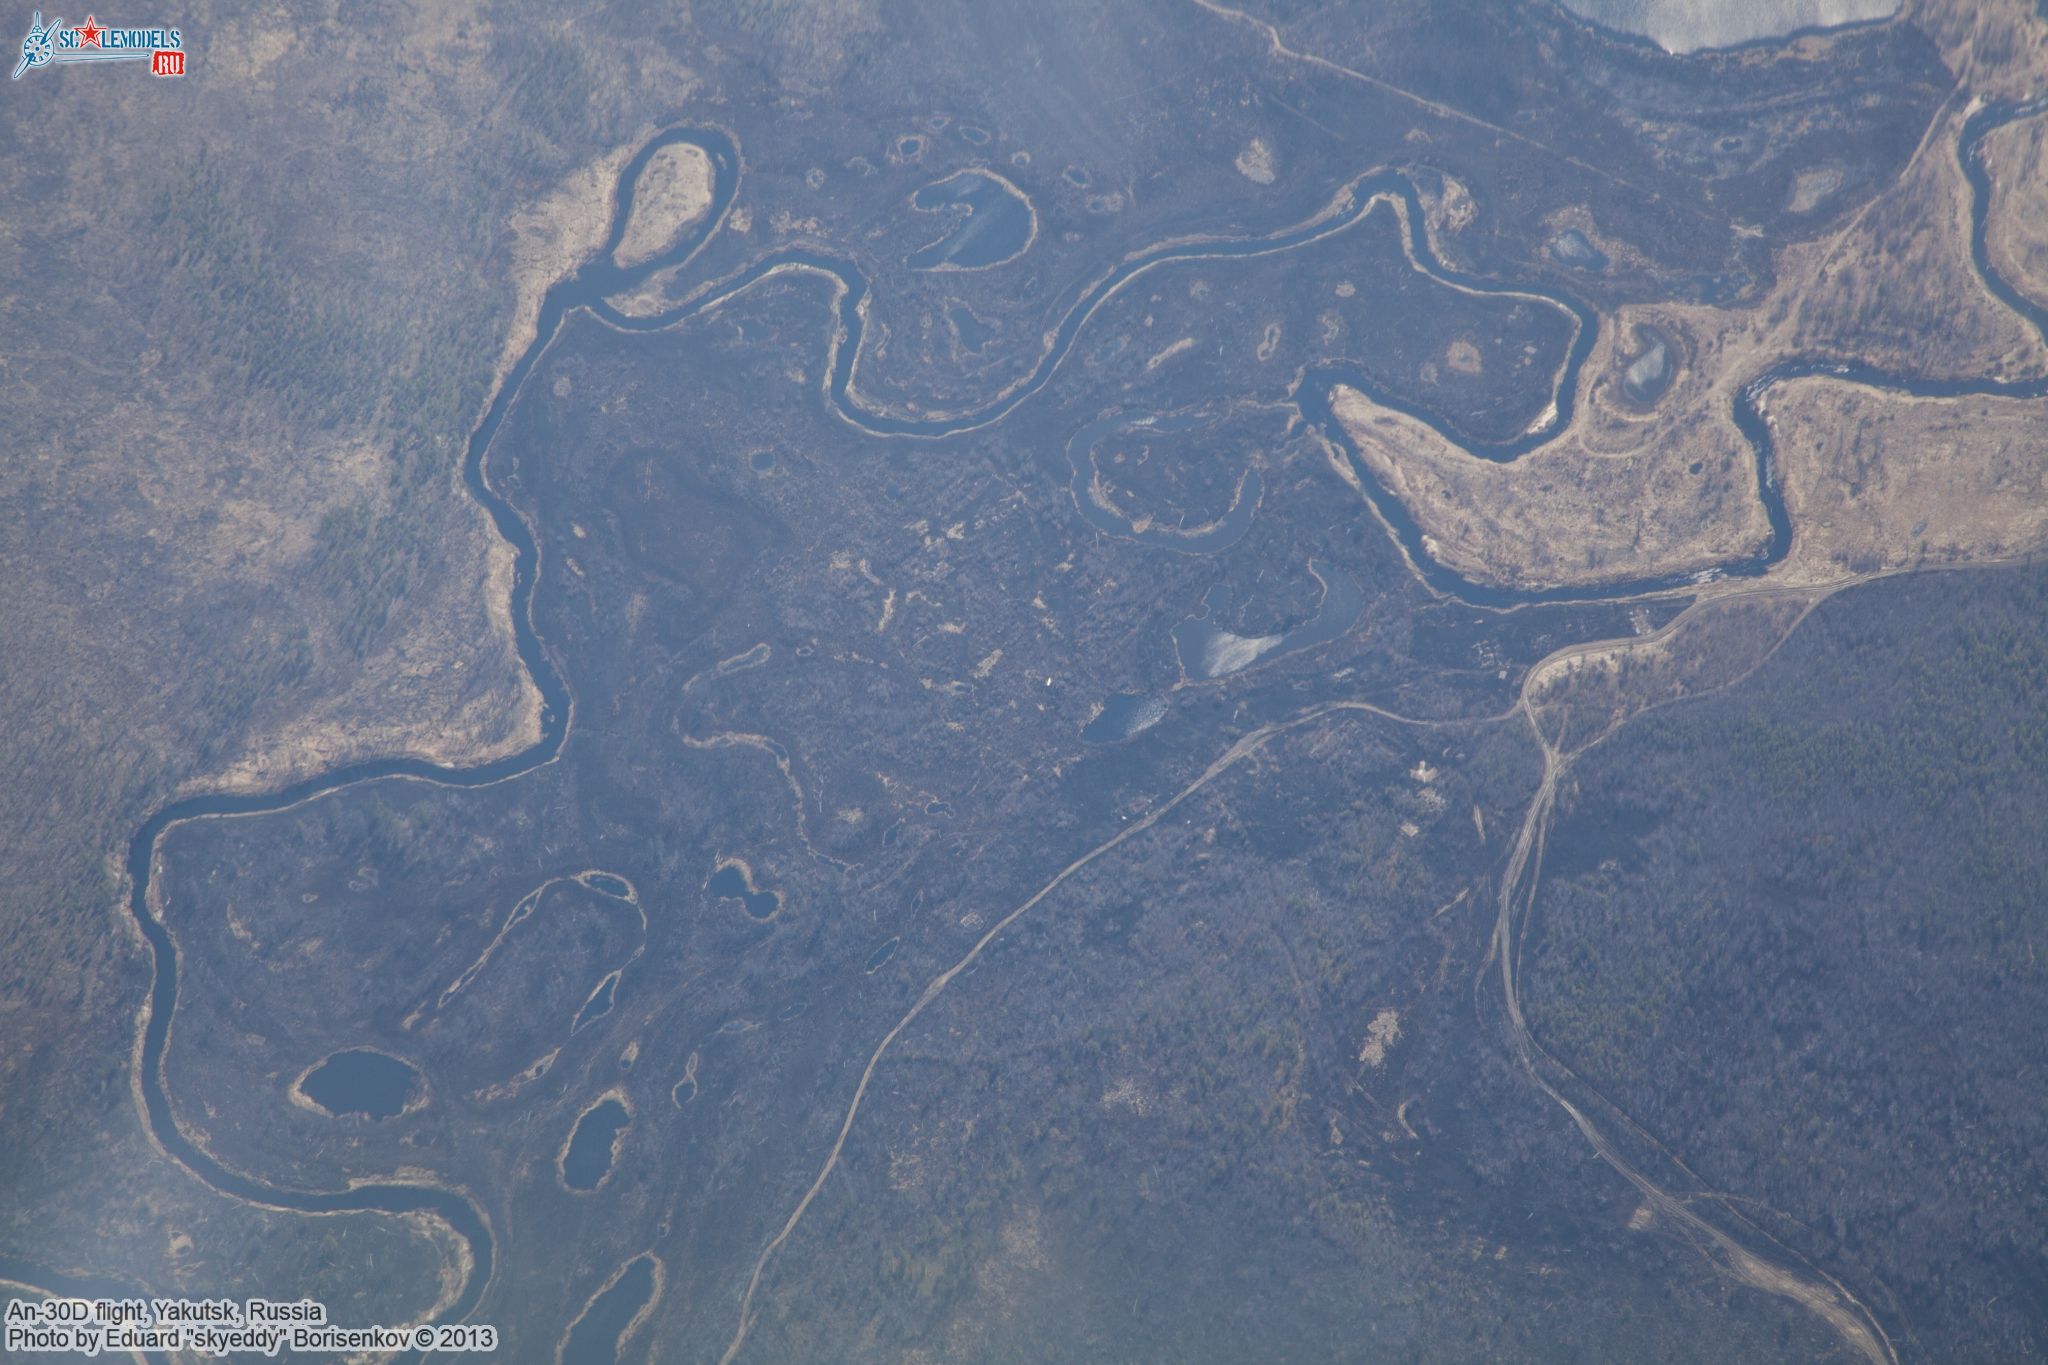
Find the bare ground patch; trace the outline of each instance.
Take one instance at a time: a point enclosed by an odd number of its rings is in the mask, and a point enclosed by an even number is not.
[[[1773,390],[1765,408],[1776,430],[1782,486],[1795,529],[1791,555],[1771,576],[1777,582],[1815,584],[1928,563],[1950,564],[2001,559],[2039,550],[2048,540],[2048,404],[2000,397],[1918,398],[1824,378],[1791,381]]]
[[[1967,103],[1958,97],[1943,111],[1901,181],[1833,236],[1783,252],[1776,284],[1767,296],[1746,308],[1669,304],[1621,307],[1609,318],[1580,376],[1576,420],[1558,439],[1508,464],[1474,457],[1426,425],[1340,387],[1332,403],[1363,463],[1414,517],[1435,560],[1473,580],[1520,588],[1591,586],[1702,569],[1758,551],[1769,536],[1750,448],[1733,421],[1740,389],[1781,361],[1808,354],[1855,356],[1892,372],[1933,377],[2027,378],[2048,372],[2048,350],[2028,322],[1989,293],[1970,258],[1970,192],[1954,151]],[[1878,390],[1837,419],[1887,416],[1873,431],[1840,431],[1778,451],[1782,478],[1805,491],[1794,505],[1794,558],[1772,578],[1809,583],[1912,561],[1913,506],[1934,499],[1947,526],[1925,552],[1950,560],[1999,556],[2036,541],[2035,521],[2023,503],[2041,496],[2021,456],[2028,423],[2040,439],[2040,406],[1985,399],[1986,432],[1957,430],[1957,410],[1916,409]],[[1621,394],[1621,340],[1647,325],[1677,340],[1687,359],[1660,401],[1642,410]],[[1774,392],[1770,407],[1787,424],[1803,422],[1811,400]],[[1845,478],[1871,506],[1855,510],[1838,493]],[[1987,499],[1977,522],[1969,522],[1972,498]]]
[[[677,143],[658,149],[641,172],[634,192],[634,204],[614,259],[624,269],[643,263],[674,246],[688,227],[700,220],[709,209],[713,198],[714,169],[706,152],[692,143]]]
[[[1664,411],[1641,421],[1615,404],[1605,413],[1583,408],[1572,429],[1552,443],[1511,463],[1494,463],[1469,454],[1425,423],[1379,405],[1355,389],[1339,388],[1332,406],[1366,467],[1413,516],[1434,559],[1470,579],[1516,587],[1585,586],[1688,570],[1753,552],[1768,538],[1768,522],[1754,493],[1753,461],[1732,420],[1700,422],[1697,410]],[[1600,449],[1626,433],[1635,433],[1621,452]]]

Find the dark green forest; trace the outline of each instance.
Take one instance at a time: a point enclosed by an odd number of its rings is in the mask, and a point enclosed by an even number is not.
[[[2041,1088],[2048,1066],[2048,714],[2048,570],[1931,575],[1856,588],[1823,605],[1760,675],[1732,692],[1640,721],[1581,761],[1553,835],[1531,931],[1527,1000],[1538,1037],[1720,1191],[1798,1249],[1893,1296],[1872,1305],[1911,1339],[1995,1341],[1999,1357],[2032,1359],[2048,1349],[2048,1205]]]

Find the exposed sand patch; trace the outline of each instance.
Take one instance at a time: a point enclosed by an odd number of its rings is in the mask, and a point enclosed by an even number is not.
[[[650,259],[675,246],[686,230],[707,214],[712,201],[715,176],[709,155],[692,143],[667,145],[653,154],[637,181],[633,208],[614,258],[617,265],[628,268]]]
[[[509,220],[515,301],[513,316],[496,372],[499,383],[535,338],[542,298],[551,285],[572,274],[602,246],[610,228],[613,198],[620,173],[636,149],[624,144],[570,175],[551,195],[531,207],[514,213]]]
[[[1147,374],[1153,373],[1162,365],[1173,358],[1194,348],[1197,343],[1194,337],[1184,337],[1161,349],[1147,360],[1144,369]]]
[[[1439,187],[1419,186],[1427,229],[1433,238],[1454,234],[1466,228],[1477,217],[1477,207],[1464,183],[1450,176],[1443,176]]]
[[[1356,1061],[1373,1068],[1378,1068],[1384,1065],[1388,1051],[1401,1037],[1399,1010],[1390,1007],[1380,1009],[1368,1026]]]
[[[1122,1077],[1103,1091],[1100,1102],[1105,1109],[1123,1109],[1140,1116],[1150,1113],[1151,1101],[1143,1086],[1133,1077]]]
[[[1272,148],[1262,139],[1254,137],[1235,158],[1234,164],[1239,173],[1255,184],[1270,185],[1276,180],[1276,173]]]
[[[1785,202],[1786,211],[1795,214],[1809,213],[1822,204],[1840,188],[1844,174],[1836,165],[1801,169],[1795,173],[1794,182]]]

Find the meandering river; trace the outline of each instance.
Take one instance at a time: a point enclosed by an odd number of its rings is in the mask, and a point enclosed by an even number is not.
[[[415,1183],[375,1181],[341,1190],[308,1190],[272,1184],[226,1166],[187,1135],[176,1119],[165,1084],[164,1060],[175,1022],[180,966],[177,942],[152,899],[153,876],[163,836],[183,822],[278,812],[354,784],[381,779],[420,780],[455,787],[480,787],[515,777],[553,759],[569,730],[573,698],[534,630],[531,607],[539,554],[531,526],[490,484],[487,456],[520,390],[572,311],[582,308],[624,331],[655,331],[717,306],[764,279],[789,269],[822,273],[838,286],[827,397],[841,420],[875,435],[936,439],[990,426],[1046,387],[1088,322],[1116,292],[1146,272],[1180,261],[1252,258],[1304,247],[1349,229],[1387,197],[1405,205],[1409,249],[1419,269],[1447,285],[1472,292],[1540,298],[1572,315],[1579,324],[1557,378],[1555,412],[1539,428],[1509,443],[1478,447],[1454,435],[1443,422],[1376,389],[1355,364],[1333,362],[1310,369],[1296,399],[1305,418],[1350,449],[1329,405],[1330,389],[1341,382],[1422,420],[1482,458],[1506,461],[1541,446],[1570,426],[1580,372],[1597,336],[1597,316],[1564,294],[1534,286],[1508,286],[1465,276],[1444,266],[1429,248],[1422,207],[1412,182],[1391,170],[1363,176],[1344,188],[1330,209],[1310,221],[1259,238],[1170,242],[1130,257],[1075,293],[1034,367],[979,409],[921,417],[893,415],[863,405],[856,385],[870,284],[854,263],[810,251],[780,250],[656,316],[626,317],[605,300],[689,260],[722,225],[740,186],[741,160],[729,137],[714,131],[675,128],[650,141],[620,174],[611,236],[589,263],[545,293],[534,341],[514,364],[469,439],[463,469],[465,484],[515,551],[511,609],[518,654],[542,696],[541,738],[521,753],[467,769],[402,757],[356,763],[262,795],[205,795],[173,801],[146,819],[128,846],[129,908],[152,953],[153,973],[139,1053],[138,1087],[149,1129],[164,1151],[215,1190],[254,1205],[313,1214],[365,1211],[436,1216],[468,1244],[474,1270],[444,1317],[458,1321],[473,1312],[494,1275],[494,1241],[487,1216],[463,1194]],[[1775,476],[1771,439],[1758,402],[1772,384],[1814,373],[1923,396],[1986,394],[2025,398],[2048,396],[2048,379],[2013,383],[1921,380],[1830,357],[1804,357],[1772,367],[1741,390],[1733,416],[1755,451],[1758,492],[1769,514],[1771,539],[1760,555],[1695,571],[1590,588],[1518,591],[1471,582],[1430,560],[1415,522],[1360,461],[1352,460],[1377,508],[1433,587],[1479,606],[1619,598],[1686,587],[1705,574],[1758,575],[1785,556],[1794,534]],[[716,179],[711,208],[670,250],[631,269],[614,264],[640,172],[659,149],[688,141],[710,157]],[[2048,312],[1999,278],[1984,249],[1990,182],[1975,152],[1985,133],[2045,107],[2041,102],[1983,110],[1967,122],[1958,150],[1973,190],[1973,257],[1989,288],[2048,335]]]

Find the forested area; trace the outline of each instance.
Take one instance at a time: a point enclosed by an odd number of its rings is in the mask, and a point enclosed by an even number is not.
[[[1647,717],[1581,761],[1554,831],[1532,925],[1526,999],[1537,1036],[1723,1193],[1764,1203],[1757,1220],[1859,1286],[1884,1318],[1942,1359],[1942,1342],[1991,1342],[2005,1359],[2048,1350],[2041,1286],[2048,1252],[2040,1090],[2048,1048],[2038,1025],[2048,1007],[2048,586],[2048,571],[2035,567],[1874,583],[1825,603],[1763,671],[1734,691]]]

